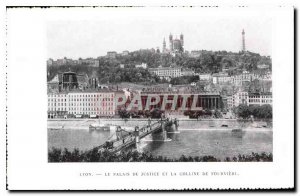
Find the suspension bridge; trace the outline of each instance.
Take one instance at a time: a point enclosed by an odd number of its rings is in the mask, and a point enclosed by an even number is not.
[[[116,131],[115,134],[111,135],[105,143],[95,148],[99,151],[106,149],[114,153],[120,151],[127,148],[140,142],[141,139],[153,133],[162,132],[165,141],[167,139],[167,135],[166,128],[168,127],[172,127],[172,126],[177,130],[179,123],[177,119],[172,120],[166,119],[160,119],[162,120],[154,121],[155,122],[148,121],[148,124],[140,128],[136,126],[134,131],[133,132],[125,131],[127,130],[121,128],[121,126],[118,126]],[[116,136],[116,139],[110,139],[114,136]]]

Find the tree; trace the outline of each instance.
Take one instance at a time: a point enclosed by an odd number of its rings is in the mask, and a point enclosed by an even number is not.
[[[156,108],[154,109],[150,112],[151,118],[161,118],[162,116],[163,111],[159,110],[161,109]]]
[[[125,109],[120,109],[118,112],[119,116],[123,119],[124,118],[129,118],[130,117],[130,113]]]
[[[236,108],[234,110],[235,114],[236,114],[240,117],[244,118],[249,118],[251,114],[254,117],[260,119],[271,119],[272,117],[272,106],[268,104],[266,104],[261,106],[257,105],[253,105],[249,106],[245,105],[240,105]]]
[[[214,113],[215,118],[222,118],[223,115],[222,114],[220,110],[216,110]]]
[[[243,104],[242,104],[237,107],[237,111],[236,112],[238,116],[244,119],[250,117],[251,114],[248,106]]]

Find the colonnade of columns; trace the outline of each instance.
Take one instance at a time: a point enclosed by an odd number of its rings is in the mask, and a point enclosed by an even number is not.
[[[217,109],[221,108],[221,97],[219,96],[206,96],[208,97],[202,96],[198,96],[196,107],[201,107],[204,109]],[[186,108],[191,108],[194,100],[193,97],[189,97],[186,101]],[[183,97],[179,96],[177,102],[177,104],[176,109],[182,107],[183,101]],[[147,97],[142,97],[142,101],[143,109],[145,106],[147,101]],[[160,101],[156,106],[157,108],[161,107],[163,98],[162,97]],[[151,106],[152,109],[155,106]],[[170,105],[169,107],[171,107]]]

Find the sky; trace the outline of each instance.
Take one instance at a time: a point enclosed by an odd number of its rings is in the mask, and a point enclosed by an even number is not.
[[[80,12],[73,12],[74,18],[68,17],[58,20],[51,20],[47,22],[47,56],[54,59],[66,57],[75,59],[102,56],[106,55],[107,51],[115,51],[119,53],[125,50],[133,51],[143,49],[157,48],[162,49],[162,43],[164,38],[166,39],[167,47],[169,49],[169,34],[172,33],[174,38],[178,38],[181,33],[184,35],[184,49],[189,51],[194,50],[211,50],[216,51],[223,50],[237,52],[241,50],[242,44],[242,30],[245,30],[246,49],[252,52],[260,53],[262,55],[271,55],[272,27],[272,20],[265,13],[250,11],[246,12],[242,11],[232,12],[205,12],[181,10],[156,10],[144,11],[142,8],[137,11],[127,10],[124,11],[108,10],[92,13],[90,17],[80,17],[85,15]]]

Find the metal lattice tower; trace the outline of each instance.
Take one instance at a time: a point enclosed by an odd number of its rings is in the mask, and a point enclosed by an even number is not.
[[[242,51],[245,52],[246,51],[245,42],[245,32],[243,28],[242,35]]]

